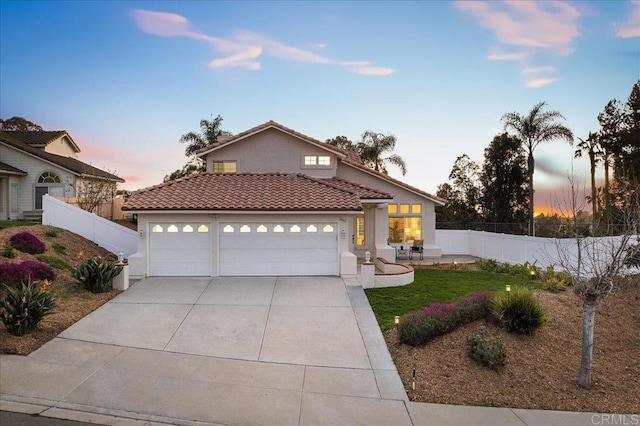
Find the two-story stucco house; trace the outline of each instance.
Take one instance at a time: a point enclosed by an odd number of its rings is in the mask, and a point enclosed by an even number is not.
[[[27,216],[36,217],[42,214],[42,197],[46,194],[53,196],[71,198],[76,196],[77,189],[87,180],[99,179],[114,182],[125,182],[121,178],[78,160],[80,149],[66,131],[0,131],[0,219],[23,219]]]
[[[414,240],[424,240],[424,254],[428,257],[441,257],[441,249],[435,245],[435,206],[444,204],[443,200],[364,166],[356,152],[337,148],[283,126],[273,121],[268,122],[222,140],[201,150],[198,155],[206,161],[206,172],[141,190],[130,197],[122,209],[138,215],[139,240],[137,253],[129,258],[132,276],[161,276],[182,275],[210,276],[283,275],[356,275],[358,258],[363,258],[366,252],[394,263],[396,252],[391,243],[410,245]]]

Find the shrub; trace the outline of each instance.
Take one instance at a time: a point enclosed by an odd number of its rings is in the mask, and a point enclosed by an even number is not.
[[[30,254],[40,254],[44,252],[46,247],[44,243],[34,235],[26,231],[15,234],[10,237],[10,243],[12,247],[20,251]]]
[[[54,281],[56,277],[56,274],[53,268],[47,264],[37,260],[26,260],[21,263],[29,268],[31,272],[31,280],[41,280]]]
[[[531,335],[545,322],[545,314],[540,304],[534,297],[531,291],[524,287],[516,286],[508,293],[501,293],[495,297],[493,310],[495,315],[503,324],[510,333]]]
[[[50,227],[45,231],[45,235],[48,237],[57,237],[59,230],[59,229],[54,227]]]
[[[420,346],[426,344],[429,340],[442,334],[440,331],[442,320],[432,317],[422,311],[414,311],[402,317],[398,327],[398,335],[401,342],[413,346]]]
[[[541,272],[540,276],[542,284],[542,288],[549,291],[553,292],[557,292],[566,290],[566,286],[570,285],[572,281],[571,275],[566,271],[562,271],[556,272],[553,265],[551,265]]]
[[[2,256],[6,258],[13,258],[15,257],[15,253],[13,247],[12,247],[8,244],[6,242],[2,250]]]
[[[476,320],[484,318],[490,314],[494,297],[493,291],[483,290],[470,295],[459,297],[456,303],[459,309],[460,320],[464,324],[472,322]]]
[[[493,299],[493,291],[480,291],[474,294],[460,297],[455,303],[441,302],[435,302],[422,309],[403,316],[398,326],[398,335],[401,342],[414,346],[422,345],[434,338],[452,331],[460,326],[485,317],[490,312]]]
[[[8,262],[0,264],[0,284],[4,284],[9,286],[18,287],[24,283],[29,283],[32,277],[32,273],[29,267],[23,263]]]
[[[47,282],[45,279],[41,284],[35,283],[27,285],[23,284],[18,288],[13,288],[5,286],[7,291],[6,297],[0,301],[0,315],[3,322],[9,333],[13,335],[20,336],[30,332],[40,321],[44,316],[48,315],[55,306],[55,301],[46,291]]]
[[[43,255],[39,255],[35,258],[57,269],[62,270],[66,269],[70,271],[73,270],[73,267],[63,260],[54,256]]]
[[[73,269],[72,274],[85,288],[94,293],[107,292],[110,288],[112,279],[120,273],[122,268],[111,263],[105,259],[100,257],[95,257],[83,261],[79,266]]]
[[[56,253],[61,254],[65,254],[66,248],[64,245],[58,243],[54,243],[52,246],[53,249]]]
[[[469,356],[477,362],[491,369],[497,369],[505,364],[506,356],[506,352],[501,339],[499,336],[488,336],[486,327],[480,326],[478,334],[472,334],[467,337],[467,348]]]

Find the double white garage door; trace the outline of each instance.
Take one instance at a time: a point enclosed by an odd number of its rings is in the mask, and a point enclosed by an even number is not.
[[[208,224],[198,223],[154,223],[150,225],[149,252],[149,276],[211,276],[213,260],[218,262],[220,276],[236,276],[339,275],[338,241],[337,224],[329,222],[289,222],[285,223],[253,222],[225,222],[219,224],[217,257],[212,249],[213,238]]]

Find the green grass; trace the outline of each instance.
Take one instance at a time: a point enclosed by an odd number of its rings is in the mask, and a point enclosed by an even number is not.
[[[54,243],[53,245],[52,243],[52,247],[56,253],[63,254],[65,254],[66,248],[64,245],[58,243]]]
[[[71,270],[74,268],[66,262],[54,256],[43,255],[39,255],[35,258],[57,269],[62,270],[62,269]]]
[[[37,224],[33,222],[32,222],[17,220],[0,220],[0,229],[1,229],[20,226],[31,226]]]
[[[394,316],[403,315],[411,311],[419,309],[432,303],[445,301],[452,302],[460,296],[474,293],[481,290],[499,291],[504,289],[507,284],[513,285],[518,284],[528,286],[536,286],[530,281],[525,279],[497,273],[482,271],[443,270],[425,270],[415,269],[415,282],[405,286],[397,287],[365,289],[365,291],[382,331],[386,331],[394,327]]]

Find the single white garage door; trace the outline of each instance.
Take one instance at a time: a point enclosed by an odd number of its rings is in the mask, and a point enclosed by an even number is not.
[[[163,223],[150,223],[149,242],[149,276],[210,276],[212,256],[211,251],[211,239],[210,224],[206,223],[163,222]]]
[[[329,275],[339,275],[337,225],[333,223],[287,222],[289,223],[219,223],[219,253],[220,276],[254,276]]]

